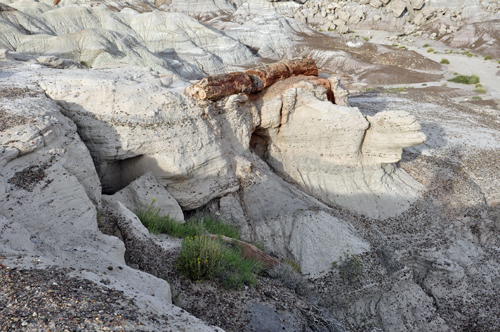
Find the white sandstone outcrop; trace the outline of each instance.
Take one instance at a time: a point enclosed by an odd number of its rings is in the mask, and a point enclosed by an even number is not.
[[[396,215],[407,209],[418,196],[422,186],[408,175],[391,164],[401,159],[402,148],[423,143],[425,138],[414,118],[405,112],[378,113],[374,118],[366,119],[357,108],[335,105],[326,100],[326,93],[322,96],[313,83],[302,81],[292,84],[285,81],[275,85],[263,94],[264,105],[270,105],[262,108],[266,119],[276,119],[262,122],[255,133],[265,138],[268,143],[265,159],[275,170],[291,179],[307,192],[325,202],[341,206],[373,218],[385,218]]]
[[[45,96],[32,79],[33,70],[44,69],[40,65],[27,63],[23,65],[10,66],[8,78],[2,86],[1,110],[2,124],[0,131],[1,144],[0,157],[0,249],[3,256],[3,264],[10,266],[43,268],[49,266],[73,268],[72,276],[87,279],[124,292],[124,296],[136,299],[142,308],[139,316],[151,313],[166,314],[168,318],[193,331],[214,330],[171,304],[170,288],[167,282],[127,266],[124,260],[125,248],[123,242],[115,237],[105,235],[98,231],[96,206],[100,205],[101,196],[99,180],[89,152],[78,136],[75,124],[61,113],[56,103]],[[156,330],[160,327],[146,319],[144,329]]]
[[[147,173],[131,183],[126,187],[112,195],[103,195],[102,198],[104,204],[109,204],[113,202],[119,202],[125,205],[130,210],[144,208],[151,206],[155,209],[159,209],[160,215],[167,215],[171,218],[177,221],[184,221],[184,216],[181,208],[179,205],[166,189],[161,185],[151,173]]]
[[[46,76],[40,83],[50,97],[57,101],[64,111],[79,127],[82,138],[86,142],[97,166],[99,176],[105,193],[113,193],[125,187],[133,180],[149,171],[153,173],[159,182],[167,188],[183,209],[194,209],[207,203],[212,199],[238,190],[238,182],[222,139],[214,128],[215,124],[207,118],[206,111],[192,101],[187,100],[181,93],[182,89],[168,89],[162,86],[159,78],[148,71],[126,68],[118,70],[97,70],[84,73],[67,70],[63,73],[52,76]]]

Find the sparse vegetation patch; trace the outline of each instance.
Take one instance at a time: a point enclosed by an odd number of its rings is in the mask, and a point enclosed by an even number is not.
[[[154,206],[155,200],[151,204],[135,210],[133,211],[150,232],[156,234],[164,233],[175,237],[184,238],[188,237],[201,236],[209,233],[214,234],[222,235],[239,240],[239,234],[235,227],[224,223],[213,215],[207,215],[192,218],[181,223],[169,217],[168,215],[162,217],[160,210]]]
[[[352,254],[347,251],[340,257],[340,261],[335,261],[331,264],[333,268],[338,270],[341,276],[344,281],[350,284],[358,282],[364,278],[363,263],[361,259],[356,254]]]
[[[154,206],[155,200],[150,204],[134,211],[141,221],[148,229],[152,233],[158,234],[165,233],[175,237],[183,238],[181,253],[175,263],[176,269],[187,278],[197,282],[208,279],[213,279],[217,281],[226,289],[239,289],[245,285],[250,286],[254,285],[264,267],[261,262],[251,259],[246,259],[242,256],[241,249],[236,243],[231,244],[216,238],[212,238],[211,234],[221,235],[235,239],[239,239],[239,235],[235,227],[224,223],[213,215],[207,215],[192,218],[183,223],[174,220],[168,216],[162,216],[159,209]]]
[[[463,75],[459,75],[447,81],[458,83],[465,84],[475,84],[479,83],[480,80],[478,76],[474,75],[468,76]]]

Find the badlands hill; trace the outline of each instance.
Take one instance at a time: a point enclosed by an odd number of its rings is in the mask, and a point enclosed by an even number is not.
[[[498,2],[350,1],[137,1],[21,1],[1,0],[0,7],[0,258],[0,326],[6,330],[63,329],[182,331],[263,331],[499,331],[500,255],[500,101]],[[270,255],[299,267],[309,292],[300,295],[267,276],[257,287],[228,293],[209,282],[199,284],[180,278],[171,265],[180,248],[179,240],[149,233],[132,211],[153,201],[162,212],[182,221],[193,213],[210,211],[238,229],[244,241],[263,244]],[[204,98],[192,91],[223,80],[227,91],[216,98]],[[478,74],[483,86],[470,86],[446,81],[460,74]],[[354,257],[359,268],[354,276],[336,267],[346,257]],[[294,72],[291,58],[304,58],[315,67],[311,72]],[[247,80],[243,87],[233,77]]]

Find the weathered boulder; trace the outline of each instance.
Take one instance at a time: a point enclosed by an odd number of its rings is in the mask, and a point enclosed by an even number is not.
[[[425,135],[419,131],[420,127],[413,117],[405,112],[378,113],[376,117],[367,119],[355,108],[335,105],[327,101],[326,93],[322,95],[312,82],[287,80],[273,86],[263,96],[264,104],[270,106],[265,108],[266,118],[272,118],[272,113],[281,120],[262,122],[255,132],[267,141],[265,159],[277,172],[291,179],[307,192],[325,202],[342,206],[373,218],[384,218],[398,214],[406,209],[418,196],[422,186],[408,175],[391,164],[401,159],[402,147],[417,145],[425,141]]]
[[[203,205],[212,199],[238,190],[238,183],[222,140],[213,129],[214,123],[204,115],[206,111],[183,96],[162,86],[159,78],[148,71],[133,69],[122,69],[118,71],[109,70],[89,71],[85,75],[68,70],[56,76],[46,76],[41,83],[49,96],[58,102],[64,111],[79,127],[83,140],[87,142],[90,151],[97,166],[98,173],[105,193],[112,194],[125,187],[131,182],[150,170],[162,185],[166,187],[183,209],[193,209]]]
[[[395,17],[400,17],[406,8],[406,2],[402,0],[396,0],[391,2],[392,6],[393,13]]]
[[[156,179],[151,173],[146,173],[136,180],[132,182],[126,187],[112,195],[103,195],[102,198],[104,204],[109,204],[113,202],[119,202],[125,205],[129,210],[133,210],[141,208],[146,208],[150,206],[155,209],[159,209],[161,215],[167,215],[171,218],[180,222],[184,220],[184,216],[181,208],[177,202],[170,194]]]

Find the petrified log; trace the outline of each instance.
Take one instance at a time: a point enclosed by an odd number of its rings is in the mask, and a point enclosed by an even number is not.
[[[270,86],[279,81],[290,77],[291,75],[289,70],[287,66],[283,63],[275,63],[260,69],[249,70],[245,71],[246,74],[251,76],[255,78],[259,77],[262,83],[258,88],[253,89],[253,93],[262,90],[262,89]]]
[[[257,92],[272,85],[277,82],[292,76],[304,75],[309,76],[318,76],[318,69],[313,59],[309,57],[305,58],[296,59],[275,63],[261,68],[249,70],[242,72],[236,72],[206,77],[187,89],[187,92],[199,100],[216,100],[232,94]]]
[[[241,93],[248,93],[252,92],[252,87],[253,83],[251,78],[246,74],[242,72],[232,72],[232,73],[207,76],[189,88],[188,89],[189,93],[194,97],[201,100],[216,100],[229,95]]]

